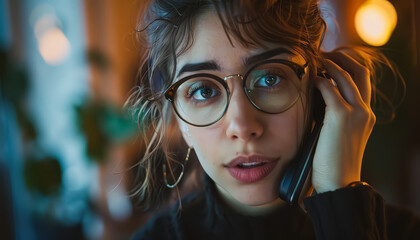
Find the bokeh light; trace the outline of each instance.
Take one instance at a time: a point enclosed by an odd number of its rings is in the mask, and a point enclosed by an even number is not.
[[[394,6],[389,2],[385,0],[368,0],[359,8],[355,16],[355,24],[356,30],[358,34],[362,40],[370,45],[375,46],[381,46],[387,43],[396,25],[397,21],[397,15]]]
[[[71,50],[69,41],[62,29],[62,24],[59,18],[57,17],[55,9],[51,5],[45,4],[41,4],[32,11],[30,18],[30,22],[33,26],[33,30],[37,41],[39,53],[46,63],[50,65],[58,65],[62,63],[69,57]]]
[[[68,40],[64,34],[59,28],[53,27],[44,32],[41,36],[38,41],[38,45],[39,51],[41,55],[46,62],[51,65],[57,65],[61,63],[69,57],[70,51],[70,45]]]

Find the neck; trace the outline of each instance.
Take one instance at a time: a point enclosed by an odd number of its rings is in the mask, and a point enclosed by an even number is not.
[[[216,187],[219,194],[222,199],[228,206],[232,208],[236,211],[244,215],[257,216],[266,215],[274,211],[280,207],[285,205],[286,203],[282,200],[279,198],[277,198],[272,201],[271,202],[260,205],[252,206],[244,204],[240,202],[231,196],[227,191],[220,187],[216,185]]]

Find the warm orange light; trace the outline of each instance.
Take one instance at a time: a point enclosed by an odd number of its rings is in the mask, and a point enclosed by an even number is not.
[[[387,43],[396,25],[397,21],[397,15],[394,6],[389,2],[385,0],[368,0],[359,8],[355,16],[355,24],[356,30],[362,40],[370,45],[375,46],[381,46]]]
[[[68,56],[70,52],[70,45],[68,40],[61,30],[59,28],[53,27],[44,32],[39,38],[38,45],[39,51],[41,55],[46,62],[51,65],[57,65],[63,62]]]

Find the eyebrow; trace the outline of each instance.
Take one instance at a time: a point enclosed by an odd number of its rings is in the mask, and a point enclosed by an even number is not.
[[[279,47],[279,48],[272,49],[252,56],[246,57],[243,62],[245,66],[248,66],[256,63],[273,57],[282,54],[294,54],[288,49],[283,47]],[[192,72],[206,70],[211,70],[216,71],[221,69],[219,65],[214,61],[207,61],[205,62],[185,64],[180,70],[177,75],[177,77],[184,73],[188,72]]]
[[[186,72],[192,72],[204,70],[220,70],[220,68],[218,64],[214,61],[208,61],[204,62],[188,64],[184,65],[180,70],[177,75],[178,76]]]
[[[255,64],[258,62],[268,59],[281,54],[293,54],[293,52],[288,49],[283,47],[279,47],[279,48],[272,49],[265,52],[260,53],[252,56],[250,56],[244,59],[244,65],[247,66]]]

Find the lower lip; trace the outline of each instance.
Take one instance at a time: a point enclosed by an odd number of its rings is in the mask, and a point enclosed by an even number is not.
[[[229,166],[228,171],[232,177],[241,182],[246,183],[251,183],[259,181],[269,175],[276,165],[278,161],[272,161],[260,166],[249,168],[230,167]]]

